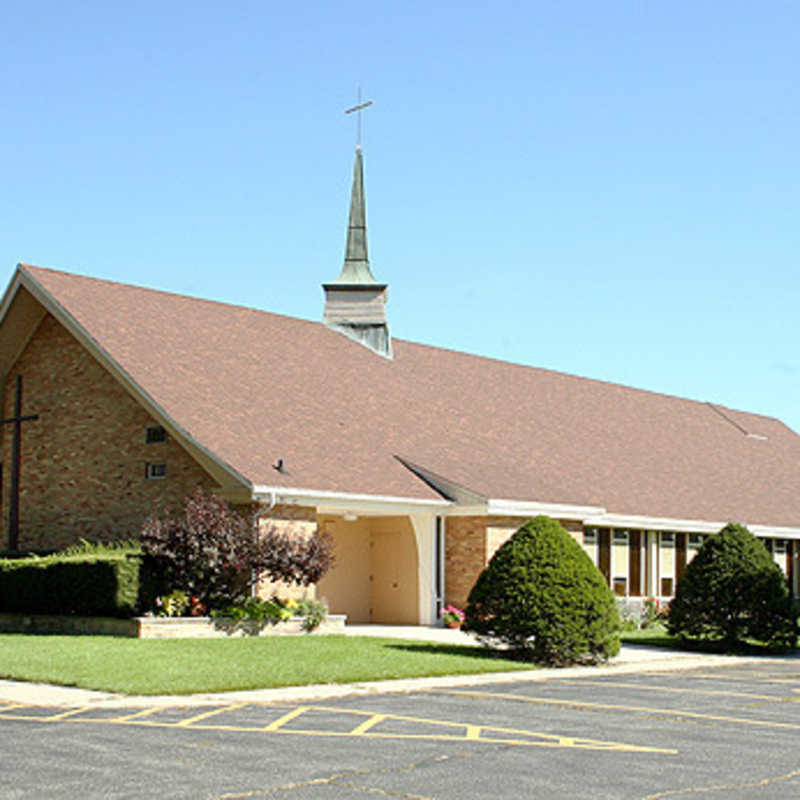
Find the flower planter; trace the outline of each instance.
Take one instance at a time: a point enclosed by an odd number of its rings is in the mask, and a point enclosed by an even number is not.
[[[306,634],[302,627],[304,619],[298,616],[275,624],[246,620],[238,622],[229,618],[191,617],[142,617],[130,619],[24,614],[0,614],[0,632],[105,635],[152,639],[181,638],[223,638],[253,636]],[[346,615],[330,615],[311,633],[318,634],[344,632]]]
[[[304,634],[303,625],[304,617],[295,617],[276,623],[261,622],[254,620],[236,620],[224,617],[144,617],[139,619],[139,638],[220,638]],[[324,621],[311,633],[318,634],[343,632],[347,615],[328,615]]]

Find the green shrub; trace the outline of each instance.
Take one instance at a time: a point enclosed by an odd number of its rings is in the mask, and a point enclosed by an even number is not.
[[[297,602],[297,614],[303,617],[302,627],[306,632],[310,632],[317,628],[326,618],[328,611],[327,605],[322,602],[309,598],[303,598]]]
[[[170,617],[181,617],[189,606],[190,602],[190,598],[183,590],[175,589],[167,594],[159,596],[155,600],[155,604],[157,611],[157,616]]]
[[[245,620],[272,624],[289,619],[293,616],[294,611],[277,598],[263,600],[257,597],[252,597],[241,602],[230,604],[222,608],[210,611],[213,618],[230,618],[237,622]]]
[[[0,612],[65,615],[133,617],[138,611],[151,605],[158,582],[149,568],[149,562],[136,546],[122,545],[113,547],[89,545],[85,543],[53,555],[0,561]]]
[[[738,648],[748,638],[757,640],[772,648],[787,649],[794,647],[797,639],[797,611],[786,578],[762,543],[743,526],[729,522],[717,535],[708,537],[678,582],[675,597],[670,606],[667,629],[671,635],[683,638],[694,637],[720,641],[726,648]]]
[[[319,626],[326,617],[328,609],[324,603],[305,597],[299,600],[289,599],[285,601],[274,595],[271,599],[265,600],[255,597],[211,611],[211,617],[219,619],[231,619],[236,622],[251,621],[267,624],[275,624],[289,619],[295,616],[303,618],[302,626],[305,631],[310,632]]]
[[[472,632],[487,644],[505,644],[523,659],[557,665],[580,663],[595,663],[616,655],[620,648],[619,631],[620,624],[614,598],[603,577],[583,550],[557,522],[544,515],[527,522],[498,549],[487,567],[479,577],[469,596],[463,629]]]

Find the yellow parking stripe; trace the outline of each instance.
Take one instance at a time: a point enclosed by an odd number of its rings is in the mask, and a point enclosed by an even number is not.
[[[265,732],[272,732],[277,731],[284,725],[293,719],[298,717],[310,709],[310,707],[306,706],[301,706],[289,712],[271,723],[262,729]]]
[[[386,714],[384,718],[426,725],[462,728],[466,731],[463,735],[413,734],[367,734],[379,738],[426,738],[459,741],[465,740],[487,742],[523,743],[532,746],[559,747],[574,747],[580,749],[608,749],[638,752],[653,752],[675,754],[677,750],[642,747],[613,742],[562,736],[555,734],[548,734],[524,730],[407,716]],[[350,714],[374,716],[371,712],[352,709],[318,706],[308,706],[308,710],[342,714]],[[516,737],[512,739],[488,738],[485,733],[508,735]],[[293,730],[279,732],[311,734],[328,733]],[[535,737],[537,741],[519,740],[519,736]],[[333,735],[351,735],[349,734],[329,734]]]
[[[133,726],[169,728],[196,731],[223,731],[278,734],[300,736],[350,737],[384,739],[398,739],[508,745],[531,747],[559,748],[677,755],[676,749],[655,748],[614,742],[561,736],[554,734],[457,722],[379,713],[359,710],[314,706],[301,706],[293,709],[264,727],[242,725],[204,724],[203,720],[217,713],[248,705],[257,706],[261,704],[237,704],[233,706],[227,706],[181,721],[162,721],[143,718],[165,707],[148,708],[122,718],[75,716],[88,708],[76,709],[50,717],[18,715],[0,715],[4,718],[30,722],[47,722],[58,718],[68,723],[97,724],[125,724]],[[309,711],[314,711],[367,717],[364,721],[349,732],[340,731],[284,729],[285,724]],[[370,730],[382,720],[398,720],[427,726],[437,726],[457,730],[452,733],[381,733]]]
[[[718,690],[706,690],[677,687],[656,686],[631,683],[587,680],[583,679],[557,679],[551,682],[573,685],[582,685],[605,686],[620,688],[640,689],[644,691],[650,691],[670,693],[682,693],[715,696],[727,696],[763,700],[773,700],[777,701],[785,699],[775,695],[762,695],[749,693]],[[800,691],[799,688],[793,691]]]
[[[435,690],[447,694],[488,699],[501,699],[545,705],[555,705],[580,709],[585,708],[653,714],[732,723],[737,724],[788,729],[800,729],[800,724],[705,714],[681,710],[597,703],[586,701],[577,701],[488,692],[476,692],[464,690]]]
[[[709,679],[719,681],[756,683],[777,684],[792,684],[800,686],[800,682],[797,678],[761,677],[755,677],[748,674],[744,677],[739,677],[709,673],[687,672],[686,677],[690,679]],[[674,676],[675,673],[664,672],[660,671],[649,673],[664,676]]]
[[[84,707],[73,709],[51,716],[43,718],[43,721],[48,721],[50,722],[57,721],[91,710],[92,706],[84,706]]]
[[[351,731],[350,730],[350,735],[362,735],[378,723],[387,718],[387,715],[383,714],[374,714]]]
[[[118,723],[126,723],[130,721],[142,718],[146,716],[150,716],[158,711],[168,709],[170,706],[154,706],[152,707],[143,709],[134,713],[117,717],[111,718],[107,721]]]
[[[211,710],[183,720],[176,724],[176,727],[187,727],[192,725],[197,722],[222,713],[238,709],[250,705],[246,702],[239,702],[241,703],[232,704]]]

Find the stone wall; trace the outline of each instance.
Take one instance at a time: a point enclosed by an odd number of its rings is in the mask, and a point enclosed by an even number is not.
[[[19,548],[60,548],[83,538],[104,540],[134,537],[151,509],[163,503],[178,506],[198,486],[211,491],[215,483],[176,441],[168,437],[165,443],[146,444],[146,426],[158,424],[64,327],[48,314],[42,322],[5,381],[3,404],[4,417],[13,412],[15,376],[20,373],[24,377],[23,414],[39,414],[39,420],[23,423]],[[10,478],[11,426],[5,425],[2,434],[3,485],[1,550],[8,542],[8,502]],[[167,478],[155,480],[146,478],[147,463],[166,463]]]

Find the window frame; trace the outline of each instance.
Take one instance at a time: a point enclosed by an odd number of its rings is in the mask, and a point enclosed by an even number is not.
[[[167,477],[167,465],[163,462],[147,462],[145,473],[146,480],[165,480]]]
[[[165,443],[167,440],[167,431],[162,425],[148,425],[146,427],[145,444],[154,444]]]

